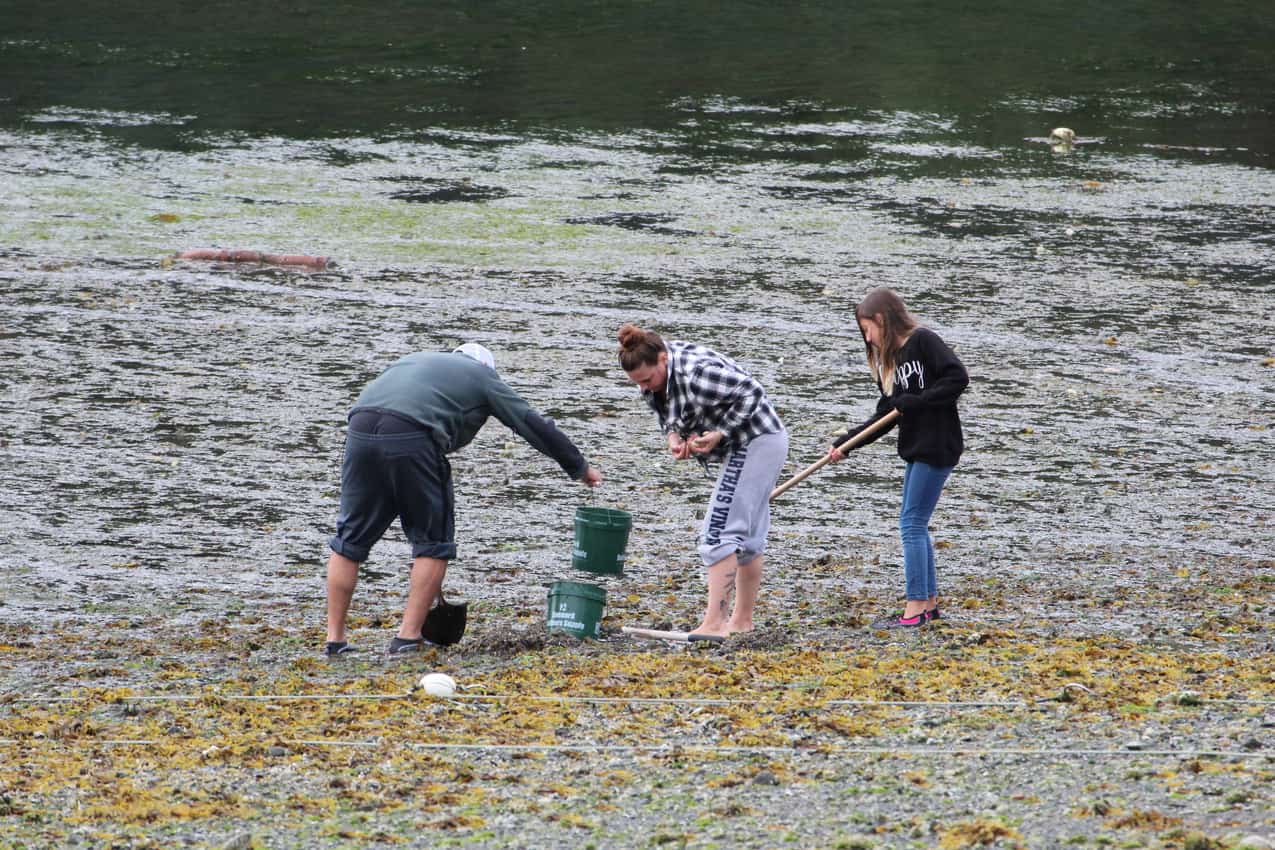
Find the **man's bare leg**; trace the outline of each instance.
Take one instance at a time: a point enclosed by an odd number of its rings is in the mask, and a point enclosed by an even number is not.
[[[440,593],[449,561],[430,557],[416,557],[411,572],[408,598],[403,615],[398,637],[405,640],[417,640],[421,638],[422,628],[429,611]]]
[[[327,568],[327,642],[344,642],[347,616],[358,577],[359,563],[334,552],[329,557]]]

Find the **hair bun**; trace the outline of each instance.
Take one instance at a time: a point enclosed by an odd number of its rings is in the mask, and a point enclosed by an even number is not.
[[[618,330],[618,340],[622,349],[631,350],[643,344],[646,340],[647,335],[644,330],[632,323],[626,323]]]
[[[631,372],[643,365],[652,365],[657,363],[661,354],[667,350],[663,340],[656,332],[646,330],[632,323],[625,323],[619,329],[617,335],[620,345],[618,356],[621,367],[627,372]]]

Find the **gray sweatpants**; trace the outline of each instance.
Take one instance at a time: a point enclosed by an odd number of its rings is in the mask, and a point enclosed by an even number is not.
[[[788,433],[783,432],[760,435],[727,455],[708,505],[700,537],[699,552],[704,566],[709,566],[732,554],[737,554],[739,563],[746,564],[764,552],[770,524],[769,495],[777,481],[788,452]]]

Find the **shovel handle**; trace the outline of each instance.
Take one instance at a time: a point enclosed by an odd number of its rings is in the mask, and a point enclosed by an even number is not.
[[[839,447],[844,452],[862,443],[869,437],[884,429],[888,425],[894,422],[899,416],[899,410],[891,410],[879,419],[872,423]],[[775,488],[768,497],[772,501],[786,491],[797,484],[832,460],[830,454],[825,456],[795,475],[786,482]]]
[[[700,642],[721,643],[726,639],[718,635],[714,635],[642,628],[626,626],[622,628],[622,632],[631,636],[678,642]]]

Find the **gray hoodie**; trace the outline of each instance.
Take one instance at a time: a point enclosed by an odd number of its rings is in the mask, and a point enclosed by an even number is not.
[[[582,479],[589,466],[578,449],[552,422],[531,408],[527,402],[499,378],[495,371],[462,354],[419,352],[404,357],[392,364],[363,390],[350,413],[367,410],[391,412],[412,419],[430,431],[445,454],[457,451],[470,443],[490,416],[494,416],[539,451],[557,461],[572,479]]]

